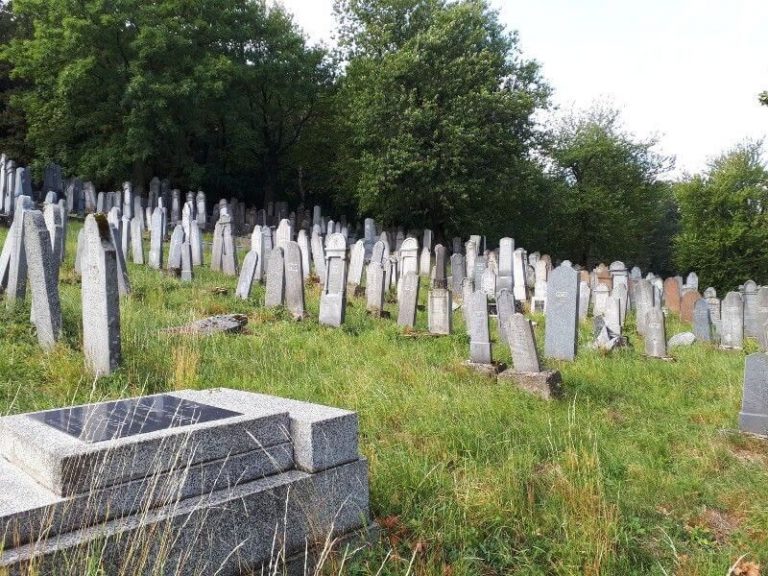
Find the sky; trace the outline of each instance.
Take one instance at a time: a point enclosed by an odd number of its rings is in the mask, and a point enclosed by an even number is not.
[[[590,106],[595,101],[607,102],[621,110],[625,128],[641,138],[659,137],[659,152],[676,156],[676,174],[691,173],[705,169],[708,160],[747,138],[759,139],[768,136],[768,108],[757,103],[757,95],[768,88],[768,0],[491,0],[506,27],[517,31],[524,57],[538,61],[544,77],[554,90],[553,101],[561,113]],[[277,0],[295,15],[295,20],[311,40],[330,42],[335,23],[332,13],[332,0]]]

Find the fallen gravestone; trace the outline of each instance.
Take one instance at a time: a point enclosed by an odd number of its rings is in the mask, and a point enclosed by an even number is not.
[[[219,333],[236,333],[241,331],[246,326],[248,321],[247,316],[240,314],[231,314],[227,315],[219,315],[195,321],[182,326],[163,329],[160,333],[170,334],[193,335],[209,335]]]

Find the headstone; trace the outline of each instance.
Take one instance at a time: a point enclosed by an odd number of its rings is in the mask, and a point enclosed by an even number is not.
[[[87,367],[97,376],[109,375],[119,366],[121,354],[118,265],[117,260],[117,253],[106,217],[102,214],[87,215],[84,226],[84,251],[82,265],[82,284],[83,348]]]
[[[298,231],[297,242],[301,251],[302,271],[305,280],[309,278],[311,270],[311,258],[310,253],[311,253],[309,241],[306,230],[302,229]]]
[[[721,316],[720,337],[721,347],[729,349],[742,349],[744,333],[744,310],[742,297],[740,293],[736,292],[728,292],[722,303]]]
[[[186,240],[181,247],[181,271],[180,278],[182,282],[192,282],[194,273],[193,271],[192,250],[190,243]]]
[[[302,257],[300,248],[297,242],[291,241],[283,242],[284,267],[285,275],[285,306],[295,319],[302,319],[305,315],[304,277],[302,269]]]
[[[446,335],[452,333],[452,295],[447,287],[446,264],[446,249],[439,243],[435,248],[435,275],[432,288],[429,293],[428,298],[428,324],[430,333]]]
[[[471,297],[474,291],[473,282],[471,278],[465,278],[462,287],[462,308],[465,325],[465,329],[468,335],[471,324]]]
[[[184,232],[181,224],[177,224],[175,227],[170,239],[168,259],[168,270],[175,271],[176,273],[180,273],[181,267],[181,248],[184,241]]]
[[[496,285],[498,291],[505,290],[513,291],[514,285],[513,277],[514,273],[513,269],[514,265],[514,252],[515,248],[513,238],[505,237],[500,240],[499,248],[498,269],[498,275]]]
[[[522,313],[514,313],[508,321],[509,344],[511,349],[513,367],[516,372],[527,373],[537,373],[541,370],[535,343],[533,329],[530,321]]]
[[[0,280],[4,284],[7,307],[13,307],[17,300],[24,300],[26,292],[27,278],[27,270],[26,253],[24,243],[24,212],[33,208],[31,198],[27,196],[20,196],[15,199],[13,214],[13,222],[2,251],[6,256],[2,259],[8,264],[0,264]]]
[[[578,316],[578,274],[572,267],[561,265],[552,271],[548,284],[548,289],[545,334],[545,355],[551,358],[563,360],[573,360],[576,356]]]
[[[471,303],[470,308],[471,312],[469,332],[470,336],[470,364],[487,365],[492,364],[492,358],[490,338],[489,319],[487,301],[487,295],[481,290],[475,290],[470,297]]]
[[[152,220],[150,243],[150,248],[148,261],[149,267],[156,269],[162,269],[163,265],[163,223],[162,207],[156,207],[153,213]]]
[[[420,276],[425,277],[429,277],[431,272],[431,254],[430,250],[427,246],[423,246],[422,249],[419,262],[419,272]]]
[[[473,241],[469,240],[465,245],[465,262],[466,266],[465,271],[465,276],[472,278],[474,277],[474,272],[475,260],[477,256],[477,247]]]
[[[226,275],[233,276],[237,276],[238,272],[238,262],[235,243],[233,235],[232,222],[231,217],[226,214],[220,217],[217,227],[221,225],[219,232],[221,236],[221,245],[222,249],[221,256],[221,271]]]
[[[514,295],[516,300],[522,302],[527,302],[528,298],[526,252],[521,248],[516,248],[513,253],[513,269]]]
[[[496,296],[496,303],[498,327],[501,340],[511,345],[509,329],[509,323],[512,317],[516,312],[515,301],[511,290],[507,289],[501,289]]]
[[[768,286],[762,286],[757,290],[756,303],[756,323],[760,328],[757,338],[760,340],[766,338],[766,325],[768,325]]]
[[[293,237],[293,230],[290,221],[287,219],[282,219],[277,227],[275,241],[275,246],[283,247],[286,242],[292,241]]]
[[[23,213],[24,221],[24,243],[32,303],[34,321],[38,342],[43,349],[48,350],[52,349],[61,336],[62,317],[58,286],[58,272],[59,262],[52,249],[50,236],[42,213],[36,210],[28,210]]]
[[[658,358],[667,358],[665,320],[663,311],[660,308],[654,307],[647,311],[645,324],[646,328],[645,341],[645,352],[647,356]]]
[[[680,317],[681,321],[689,324],[693,322],[694,308],[697,301],[701,299],[701,295],[695,290],[689,290],[682,296],[680,307]]]
[[[634,293],[636,316],[636,327],[639,334],[644,336],[646,333],[646,328],[647,312],[655,306],[654,290],[652,284],[647,280],[638,280],[635,285]]]
[[[400,296],[398,300],[399,307],[398,312],[398,325],[402,327],[413,328],[415,325],[419,291],[419,277],[416,271],[411,270],[403,275],[402,279]]]
[[[699,286],[699,282],[698,275],[694,272],[690,272],[686,279],[686,285],[695,291],[698,291]]]
[[[385,287],[384,282],[384,272],[381,263],[373,260],[367,267],[366,278],[366,292],[367,310],[375,315],[380,315],[384,308]]]
[[[63,232],[63,227],[61,215],[58,205],[48,204],[44,206],[43,216],[45,224],[49,234],[53,256],[53,261],[56,267],[56,278],[58,281],[58,272],[63,256],[62,254],[64,241]]]
[[[285,266],[283,251],[282,247],[276,247],[271,251],[266,277],[265,308],[282,306],[285,301],[285,279],[284,264]]]
[[[745,337],[751,337],[758,338],[762,327],[759,322],[757,295],[758,295],[758,288],[756,283],[752,280],[748,280],[744,285],[743,301],[744,309],[744,333]]]
[[[310,242],[311,244],[312,257],[316,275],[323,281],[325,280],[325,255],[324,244],[319,233],[313,231]]]
[[[693,317],[693,333],[699,341],[708,342],[712,340],[712,326],[709,307],[706,300],[700,297],[695,303]]]
[[[132,262],[135,264],[143,265],[144,263],[143,235],[141,231],[141,223],[138,216],[135,216],[131,222],[131,244]]]
[[[362,281],[362,274],[365,258],[365,245],[363,240],[358,240],[353,247],[351,251],[351,255],[347,282],[350,286],[355,287],[359,286]]]
[[[745,362],[742,408],[739,417],[739,429],[743,432],[764,436],[768,436],[768,356],[764,353],[755,353],[747,356]]]
[[[399,301],[403,281],[405,276],[409,272],[413,272],[418,276],[419,271],[418,260],[418,244],[415,238],[408,237],[403,242],[400,249],[400,260],[399,273],[400,277],[398,285],[398,299]]]
[[[622,331],[620,306],[620,302],[615,296],[609,296],[606,302],[606,307],[603,316],[605,321],[605,325],[613,335],[621,335]]]
[[[245,256],[241,270],[235,294],[239,299],[247,300],[250,296],[252,286],[254,282],[256,269],[258,260],[258,255],[255,251],[251,250]]]
[[[578,314],[580,320],[586,319],[588,315],[589,305],[591,294],[591,290],[588,283],[582,280],[579,284],[579,303]]]
[[[451,286],[454,296],[462,295],[462,287],[466,271],[466,263],[463,255],[459,253],[455,253],[450,257],[451,267]]]
[[[490,298],[495,298],[497,283],[496,273],[491,269],[489,268],[484,270],[481,279],[481,288],[486,294]]]
[[[347,277],[346,263],[347,241],[341,233],[332,233],[329,238],[326,248],[326,259],[325,266],[326,274],[323,291],[321,295],[320,304],[319,320],[321,324],[338,327],[344,323],[346,308],[346,289]]]
[[[676,313],[680,313],[680,302],[681,298],[680,293],[680,285],[677,279],[673,277],[671,277],[664,280],[664,304],[670,312]]]
[[[594,300],[593,305],[593,316],[604,316],[607,300],[610,295],[610,290],[608,286],[602,282],[598,284],[593,293]]]

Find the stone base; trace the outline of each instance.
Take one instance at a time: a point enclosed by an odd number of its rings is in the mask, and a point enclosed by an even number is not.
[[[499,372],[503,370],[503,365],[491,363],[492,364],[477,363],[469,361],[464,361],[464,365],[467,366],[477,372],[490,377],[495,377]]]
[[[532,373],[516,372],[510,368],[498,375],[499,380],[509,380],[515,383],[517,387],[525,391],[536,395],[546,400],[562,396],[562,377],[559,371],[547,371]]]
[[[763,437],[768,437],[768,415],[739,412],[739,431]]]
[[[378,524],[373,521],[369,526],[336,538],[322,546],[317,546],[306,552],[303,551],[286,559],[281,567],[285,570],[278,570],[276,573],[287,576],[306,576],[310,574],[316,574],[323,573],[323,568],[327,563],[329,552],[348,560],[364,549],[378,544],[381,538],[381,530]],[[268,564],[264,564],[259,571],[252,572],[253,576],[275,573]]]

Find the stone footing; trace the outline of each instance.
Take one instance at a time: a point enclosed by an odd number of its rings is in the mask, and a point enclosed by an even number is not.
[[[562,396],[562,377],[559,371],[547,371],[532,373],[516,372],[510,368],[498,375],[499,380],[508,380],[513,382],[521,389],[525,391],[536,395],[546,400]]]
[[[504,369],[504,366],[499,364],[492,364],[478,363],[467,361],[464,364],[475,371],[479,373],[490,377],[494,377],[500,372]]]

